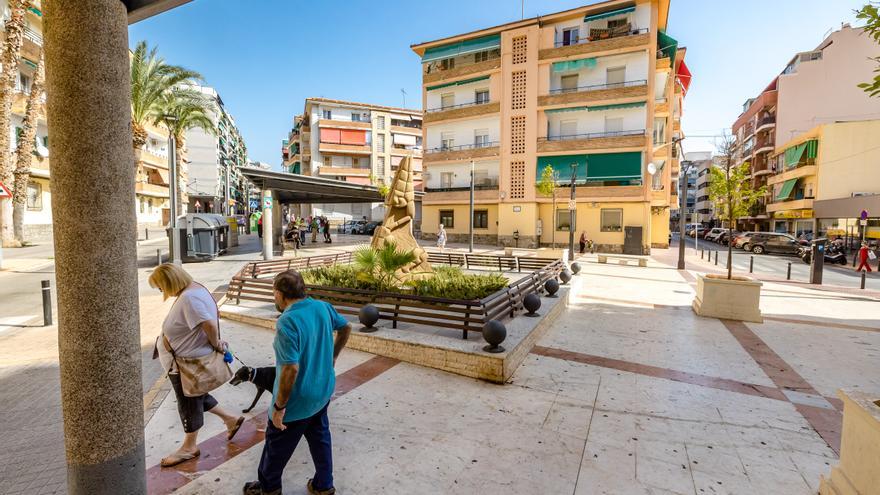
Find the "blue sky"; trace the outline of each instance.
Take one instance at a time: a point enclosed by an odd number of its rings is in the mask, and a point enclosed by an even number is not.
[[[316,96],[397,106],[404,104],[401,88],[405,89],[408,108],[420,105],[420,63],[409,45],[520,19],[520,0],[443,0],[370,2],[363,0],[198,0],[130,27],[131,46],[142,40],[158,46],[161,54],[170,62],[199,71],[220,94],[244,136],[251,157],[280,169],[280,142],[286,138],[294,114],[302,111],[304,97]],[[694,76],[686,102],[683,124],[686,151],[713,149],[712,138],[728,128],[740,113],[743,101],[762,90],[797,52],[813,49],[830,30],[839,28],[841,22],[854,22],[853,12],[864,0],[672,0],[668,33],[689,49],[685,58]],[[584,0],[525,1],[526,18],[593,3]]]

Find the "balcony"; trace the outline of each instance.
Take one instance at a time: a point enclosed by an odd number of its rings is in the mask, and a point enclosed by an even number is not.
[[[426,187],[425,190],[426,195],[423,201],[424,204],[439,203],[460,203],[469,201],[470,191],[470,187],[462,187],[434,188]],[[475,186],[474,191],[474,200],[478,202],[481,201],[497,201],[499,197],[497,178],[492,178],[495,182],[494,186]]]
[[[498,57],[489,59],[481,62],[465,64],[456,64],[456,66],[451,68],[444,68],[439,64],[434,65],[430,64],[426,64],[425,70],[423,76],[423,83],[427,84],[467,76],[501,68],[501,60],[500,55]]]
[[[430,123],[447,120],[473,117],[478,116],[496,113],[500,112],[500,102],[474,102],[432,109],[428,109],[425,114],[424,123]]]
[[[598,37],[594,39],[586,38],[570,41],[566,44],[562,41],[555,43],[554,48],[540,49],[538,58],[542,60],[595,53],[631,47],[642,47],[650,43],[650,37],[647,29],[632,28],[621,35],[610,35],[606,38]]]
[[[766,211],[770,213],[780,211],[788,210],[809,209],[813,209],[813,198],[805,198],[801,199],[797,199],[793,200],[769,203],[766,207]]]
[[[371,122],[334,120],[330,119],[320,119],[318,123],[319,128],[327,128],[350,129],[371,129]]]
[[[768,116],[758,121],[757,125],[756,132],[760,132],[768,130],[775,128],[776,124],[776,120],[775,116]]]
[[[642,130],[621,131],[544,137],[538,139],[537,152],[572,151],[583,150],[644,147],[646,143],[646,131]]]
[[[489,142],[482,144],[472,144],[456,146],[451,146],[428,149],[424,155],[424,162],[426,163],[457,160],[462,160],[498,156],[500,153],[500,147],[498,142]]]
[[[755,145],[754,151],[756,155],[759,155],[771,152],[776,148],[773,142],[769,140],[761,142]]]
[[[318,169],[318,175],[323,176],[334,176],[332,177],[340,176],[347,177],[351,176],[362,177],[368,177],[371,173],[371,168],[365,168],[339,167],[331,166],[329,167],[325,166]]]
[[[361,145],[357,145],[333,143],[322,142],[318,144],[320,153],[342,154],[371,155],[371,148],[369,144]]]
[[[162,197],[166,198],[169,197],[169,187],[145,182],[136,182],[135,187],[136,193],[148,196]]]
[[[155,167],[166,169],[168,168],[168,157],[153,153],[147,150],[140,149],[135,151],[136,161]]]
[[[420,126],[411,126],[391,125],[390,129],[392,133],[396,133],[420,136],[422,135],[422,130]]]
[[[772,185],[792,179],[804,177],[813,176],[817,174],[817,166],[814,164],[805,164],[785,171],[768,178],[767,183]]]
[[[546,95],[538,96],[538,107],[607,100],[631,97],[643,97],[647,95],[647,80],[634,80],[620,83],[613,83],[585,86],[568,89],[553,89]]]

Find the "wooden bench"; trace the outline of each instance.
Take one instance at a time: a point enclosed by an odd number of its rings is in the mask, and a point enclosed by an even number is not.
[[[604,264],[608,262],[608,259],[614,259],[618,260],[618,264],[623,265],[628,265],[632,262],[637,262],[638,266],[643,267],[647,266],[647,258],[638,258],[623,256],[600,254],[598,257],[598,262]]]

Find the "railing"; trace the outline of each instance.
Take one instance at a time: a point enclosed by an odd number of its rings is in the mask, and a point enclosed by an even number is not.
[[[24,38],[28,39],[38,45],[42,46],[43,42],[43,37],[36,31],[26,26],[23,30],[23,34]]]
[[[431,113],[445,111],[454,109],[474,106],[483,105],[491,103],[488,99],[484,101],[478,101],[454,105],[443,106],[435,108],[427,109],[425,113]]]
[[[500,49],[495,49],[489,50],[489,55],[485,60],[475,61],[475,57],[472,54],[459,57],[450,57],[455,61],[453,65],[444,67],[442,61],[447,59],[434,60],[425,64],[423,70],[424,74],[429,74],[466,67],[489,61],[500,59],[501,55]]]
[[[568,135],[542,137],[538,139],[539,142],[562,141],[568,140],[589,139],[630,136],[643,136],[647,133],[645,129],[639,130],[617,131],[612,131],[597,133],[592,133]]]
[[[775,124],[776,120],[775,116],[769,116],[771,117],[766,117],[757,122],[757,128],[759,128],[765,125],[770,124]]]
[[[591,42],[601,41],[609,39],[628,36],[632,36],[649,32],[649,28],[641,28],[641,29],[630,26],[626,31],[622,31],[615,33],[613,28],[607,29],[601,29],[596,31],[607,31],[608,35],[589,36],[566,41],[565,40],[561,40],[554,43],[554,47],[570,46],[583,44]]]
[[[425,188],[425,192],[449,192],[468,191],[470,190],[470,186],[453,187],[449,187],[429,188]],[[480,184],[474,184],[474,190],[497,190],[499,187],[497,180],[488,183]]]
[[[647,84],[647,80],[635,80],[631,81],[627,81],[618,83],[611,83],[583,86],[575,88],[567,88],[551,89],[549,94],[559,94],[598,90],[619,88],[626,87],[633,87],[645,85]]]
[[[455,151],[475,149],[484,148],[495,147],[499,146],[499,142],[494,142],[478,143],[454,146],[444,146],[433,148],[427,150],[428,153],[435,153],[451,151]]]

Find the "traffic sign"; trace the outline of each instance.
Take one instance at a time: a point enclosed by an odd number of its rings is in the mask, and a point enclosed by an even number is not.
[[[576,200],[569,200],[568,205],[568,209],[571,210],[575,210],[577,209]]]
[[[12,198],[12,194],[1,181],[0,184],[0,198]]]
[[[270,197],[266,197],[265,199],[264,197],[263,209],[271,209],[272,207],[272,200]]]
[[[862,209],[860,213],[860,219],[863,220],[863,221],[868,219],[868,212],[866,209]]]
[[[251,210],[253,210],[257,209],[259,206],[259,201],[254,199],[252,199],[251,201],[250,199],[249,206]]]

